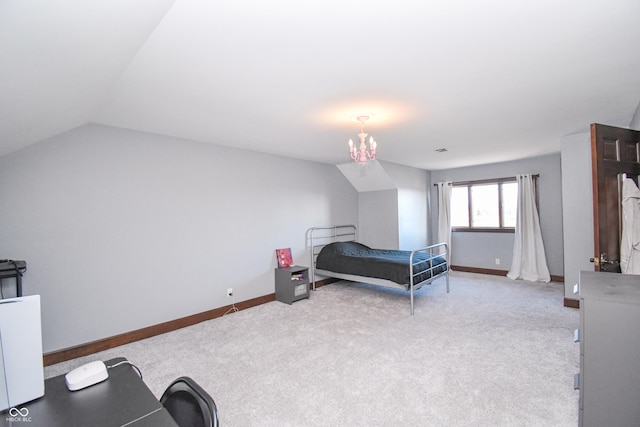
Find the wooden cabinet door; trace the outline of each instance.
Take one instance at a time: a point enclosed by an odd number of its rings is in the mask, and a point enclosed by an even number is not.
[[[622,177],[623,173],[637,182],[640,175],[640,131],[631,130],[598,124],[591,124],[591,133],[592,167],[593,179],[594,243],[594,271],[620,272],[620,248],[622,224],[621,207]]]

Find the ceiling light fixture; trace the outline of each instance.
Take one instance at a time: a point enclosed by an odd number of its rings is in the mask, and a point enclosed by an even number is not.
[[[366,115],[362,115],[355,118],[361,123],[361,130],[358,136],[360,140],[359,148],[357,150],[352,139],[348,140],[351,158],[356,162],[362,165],[366,164],[368,160],[374,160],[376,156],[376,150],[377,144],[373,137],[370,137],[369,142],[369,151],[367,148],[365,140],[368,134],[364,132],[364,124],[370,117]]]

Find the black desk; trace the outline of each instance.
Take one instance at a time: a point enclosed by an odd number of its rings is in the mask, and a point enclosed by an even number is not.
[[[0,286],[2,286],[2,280],[6,278],[15,278],[16,282],[16,296],[21,298],[22,294],[22,275],[26,270],[26,261],[15,261],[11,260],[7,261],[3,260],[0,264]]]
[[[129,364],[122,364],[108,370],[109,378],[103,382],[84,389],[71,392],[67,389],[63,375],[47,379],[45,383],[45,395],[41,398],[17,407],[24,415],[28,409],[27,419],[22,419],[22,415],[18,414],[15,421],[11,421],[9,411],[0,412],[0,426],[23,427],[99,427],[120,426],[143,427],[177,427],[176,423]],[[109,366],[126,359],[117,358],[104,362]]]

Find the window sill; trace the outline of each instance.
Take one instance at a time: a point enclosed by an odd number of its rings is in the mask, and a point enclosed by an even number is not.
[[[503,233],[515,233],[515,228],[510,227],[510,228],[485,227],[484,227],[453,227],[451,232],[480,232]]]

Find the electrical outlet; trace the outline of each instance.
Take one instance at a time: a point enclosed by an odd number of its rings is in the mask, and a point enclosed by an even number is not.
[[[227,288],[227,297],[229,297],[233,296],[233,289],[231,288]]]
[[[496,258],[495,260],[495,264],[498,265],[500,265],[500,258]]]

